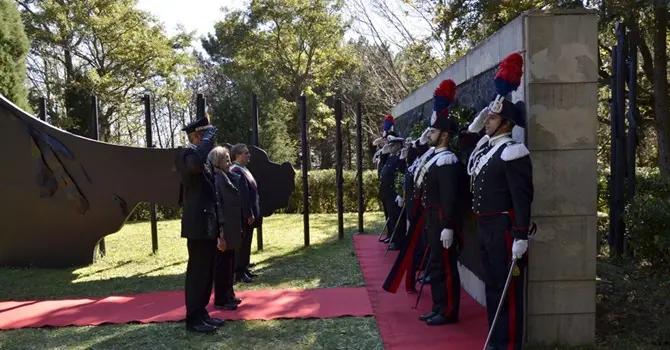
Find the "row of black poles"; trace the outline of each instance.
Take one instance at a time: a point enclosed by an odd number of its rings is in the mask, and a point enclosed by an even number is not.
[[[310,157],[308,135],[308,124],[306,98],[305,96],[300,96],[297,102],[300,123],[301,135],[301,158],[303,201],[303,207],[304,245],[309,247],[310,243],[309,210],[309,181]],[[338,227],[338,239],[344,239],[344,230],[343,175],[342,148],[342,123],[343,115],[342,100],[337,99],[334,104],[334,108],[336,123],[336,173],[337,195]],[[362,119],[362,108],[361,103],[357,103],[356,108],[356,129],[357,169],[358,223],[358,232],[364,232],[363,216],[364,210],[363,190]]]
[[[612,98],[610,102],[611,108],[611,152],[610,175],[610,222],[608,244],[616,256],[623,256],[625,241],[624,235],[625,228],[623,215],[626,203],[635,197],[635,175],[637,136],[637,49],[634,43],[629,45],[624,24],[617,21],[615,28],[617,44],[612,47],[612,65],[611,86]],[[626,115],[626,82],[628,86],[628,112]],[[628,118],[628,134],[626,135],[625,118]]]
[[[308,125],[306,97],[301,95],[297,103],[300,117],[302,155],[301,159],[302,167],[303,203],[304,229],[304,246],[310,246],[309,213],[309,189],[308,184],[310,165],[310,158],[308,136]],[[335,104],[336,130],[336,169],[338,224],[338,239],[344,239],[344,223],[343,214],[344,210],[343,195],[342,129],[343,110],[341,99],[336,99]],[[360,102],[356,104],[356,123],[357,177],[358,217],[358,232],[364,232],[363,213],[364,213],[363,186],[362,107]],[[151,95],[144,95],[143,99],[145,116],[146,142],[148,148],[154,148],[152,130]],[[91,96],[91,125],[89,138],[99,141],[99,126],[98,101],[96,96]],[[257,95],[253,93],[251,110],[252,122],[252,145],[259,147],[258,118],[259,111]],[[151,226],[152,251],[154,255],[158,250],[157,215],[155,204],[149,203]],[[196,95],[196,119],[203,118],[206,114],[206,101],[202,93]],[[42,121],[46,121],[47,112],[46,99],[42,97],[39,102],[39,117]],[[263,250],[262,222],[258,227],[257,240],[258,250]],[[99,250],[102,257],[106,256],[106,250],[105,241],[103,237],[99,243]]]

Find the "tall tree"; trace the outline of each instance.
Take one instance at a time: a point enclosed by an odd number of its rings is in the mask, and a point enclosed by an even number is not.
[[[304,94],[309,99],[310,141],[316,163],[328,167],[332,162],[333,146],[328,141],[334,129],[333,113],[324,103],[335,80],[352,63],[352,51],[345,46],[343,40],[347,25],[341,17],[342,0],[254,0],[243,10],[226,13],[224,20],[215,25],[215,34],[203,41],[203,46],[223,72],[222,76],[227,88],[243,91],[247,97],[253,92],[258,93],[261,104],[261,144],[274,157],[284,157],[290,154],[290,160],[299,161],[299,151],[295,140],[299,140],[299,127],[296,105],[297,98]],[[250,104],[245,103],[243,115],[249,116]],[[240,98],[248,102],[248,97]]]
[[[136,0],[19,0],[28,34],[33,40],[30,65],[32,87],[34,91],[50,96],[53,107],[51,113],[56,124],[76,133],[83,134],[88,132],[89,117],[87,113],[79,113],[80,105],[93,94],[98,96],[100,103],[100,132],[103,140],[134,144],[141,144],[144,137],[140,98],[150,84],[150,80],[158,76],[167,76],[194,64],[191,54],[184,49],[189,46],[193,34],[181,33],[173,37],[168,37],[156,19],[147,13],[136,9]]]
[[[15,3],[9,0],[0,0],[0,36],[0,93],[6,97],[15,104],[24,109],[28,109],[26,84],[26,57],[30,47],[19,12]]]

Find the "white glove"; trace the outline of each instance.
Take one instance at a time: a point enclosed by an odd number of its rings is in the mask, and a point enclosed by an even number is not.
[[[402,159],[406,159],[408,154],[409,148],[403,148],[400,153],[400,155],[399,159],[404,160]]]
[[[454,233],[453,230],[449,229],[443,229],[441,232],[440,239],[442,242],[443,246],[445,249],[449,249],[453,242]]]
[[[473,133],[478,133],[484,126],[485,121],[488,116],[489,111],[489,107],[487,106],[482,110],[470,125],[469,124],[468,131],[469,131]]]
[[[400,207],[404,206],[403,205],[403,201],[402,197],[398,195],[395,200],[395,201],[398,205]]]
[[[372,144],[375,146],[380,145],[383,141],[383,137],[381,137],[376,139],[375,139]]]
[[[521,258],[526,252],[528,248],[528,240],[525,240],[515,239],[512,248],[512,258],[521,259]]]
[[[427,128],[422,134],[419,140],[420,145],[424,145],[428,143],[429,141],[429,136],[430,128]]]
[[[391,145],[387,144],[384,146],[383,147],[381,151],[381,154],[386,154],[390,153],[390,146]]]

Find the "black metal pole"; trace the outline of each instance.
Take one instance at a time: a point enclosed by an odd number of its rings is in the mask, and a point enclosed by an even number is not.
[[[338,226],[338,239],[344,239],[343,198],[343,179],[342,146],[342,120],[343,116],[342,105],[342,101],[338,98],[335,102],[336,135],[336,171],[337,193]]]
[[[44,97],[40,97],[39,100],[39,119],[46,122],[47,108],[46,102],[46,98]]]
[[[611,79],[610,86],[611,90],[610,111],[610,127],[611,131],[610,148],[610,173],[608,181],[609,185],[609,220],[610,218],[609,228],[608,244],[610,248],[614,248],[616,231],[615,229],[617,220],[616,199],[616,184],[617,182],[615,177],[616,173],[617,123],[617,115],[616,102],[617,98],[616,79],[617,69],[616,71],[617,61],[617,45],[612,46],[611,69]]]
[[[145,126],[146,130],[146,142],[147,148],[154,148],[152,137],[151,110],[151,99],[150,95],[144,95]],[[152,251],[156,255],[158,248],[157,220],[156,205],[153,203],[149,203],[150,216],[151,228]]]
[[[617,39],[617,76],[616,81],[617,97],[616,101],[617,117],[617,137],[616,158],[617,188],[616,186],[617,216],[615,242],[615,250],[617,256],[623,256],[624,250],[624,229],[623,215],[625,204],[625,183],[626,167],[625,136],[625,84],[627,79],[626,64],[626,50],[625,26],[621,21],[615,24]]]
[[[258,119],[259,109],[257,100],[257,96],[254,92],[252,95],[251,118],[252,116],[252,144],[257,147],[259,147],[259,134],[258,136],[259,123]],[[262,252],[263,248],[263,237],[262,216],[258,218],[259,222],[257,226],[257,249]]]
[[[304,244],[306,247],[310,245],[309,218],[309,197],[308,178],[309,158],[308,135],[308,126],[306,104],[306,97],[303,95],[299,97],[298,104],[298,108],[300,115],[301,137],[302,161],[302,171],[303,193],[303,207],[304,229]]]
[[[356,105],[356,134],[357,180],[358,213],[358,233],[364,233],[364,225],[363,216],[364,212],[363,183],[363,162],[362,119],[361,104],[359,101]]]
[[[99,123],[98,125],[99,120],[98,101],[95,95],[91,97],[91,117],[89,133],[90,138],[95,140],[99,140]],[[99,242],[99,252],[103,258],[106,254],[106,247],[104,237]]]
[[[205,117],[205,99],[203,94],[198,92],[196,102],[196,120]]]
[[[252,95],[251,117],[252,119],[252,144],[258,147],[259,145],[259,134],[258,136],[259,128],[259,122],[258,117],[259,109],[257,100],[257,96],[254,92]]]
[[[637,135],[637,71],[638,67],[637,58],[637,48],[635,43],[631,43],[630,48],[628,86],[629,91],[628,108],[628,137],[627,141],[628,155],[628,174],[628,181],[627,192],[628,200],[631,201],[635,197],[636,191],[636,157]]]

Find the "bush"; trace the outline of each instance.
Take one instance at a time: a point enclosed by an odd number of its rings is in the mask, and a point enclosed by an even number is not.
[[[318,170],[310,171],[308,183],[310,196],[309,205],[310,213],[337,213],[337,195],[336,172],[333,168],[328,170]],[[365,211],[377,211],[381,210],[380,202],[378,198],[378,191],[379,183],[376,170],[367,170],[363,172],[363,185],[364,207]],[[343,171],[343,198],[344,212],[358,212],[356,175],[356,171]],[[295,178],[295,188],[289,200],[288,206],[279,212],[286,213],[302,213],[302,199],[303,195],[302,184],[302,173],[298,171]]]
[[[310,213],[337,213],[337,187],[335,179],[335,169],[329,170],[315,170],[309,172]],[[363,173],[364,211],[381,211],[381,204],[378,198],[378,191],[379,183],[376,170],[365,170]],[[356,175],[356,171],[343,171],[343,203],[345,212],[358,212]],[[297,170],[295,178],[295,188],[291,196],[287,207],[279,210],[278,213],[302,213],[302,173]],[[131,214],[127,221],[130,222],[150,220],[149,203],[140,203]],[[162,221],[181,218],[181,209],[157,206],[157,218]]]
[[[626,224],[626,233],[628,242],[638,261],[660,266],[670,265],[670,181],[660,176],[659,170],[640,168],[637,175],[637,191],[634,200],[626,206],[624,217]]]

